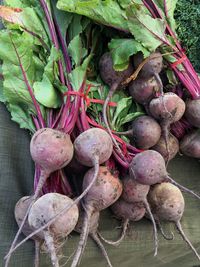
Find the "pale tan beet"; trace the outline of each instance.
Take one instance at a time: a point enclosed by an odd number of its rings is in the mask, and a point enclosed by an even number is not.
[[[151,148],[152,149],[158,152],[162,155],[166,162],[167,162],[174,158],[178,152],[179,150],[179,142],[177,138],[173,135],[170,133],[169,132],[168,141],[168,147],[169,153],[168,153],[165,139],[162,135],[158,142],[158,143]]]
[[[195,130],[190,133],[186,134],[183,138],[180,143],[180,149],[181,153],[182,153],[187,156],[197,158],[199,159],[200,157],[200,135],[199,130]]]
[[[148,195],[148,199],[153,213],[158,220],[162,220],[174,222],[177,228],[183,239],[189,246],[192,250],[198,259],[199,260],[200,260],[200,256],[187,237],[183,231],[180,221],[183,215],[185,206],[185,202],[182,194],[179,188],[174,185],[170,183],[162,183],[152,187]]]
[[[80,238],[79,244],[76,253],[75,253],[71,267],[77,266],[80,260],[80,258],[84,250],[88,235],[91,217],[93,213],[98,212],[108,207],[114,203],[120,196],[122,192],[122,185],[119,179],[113,175],[111,173],[106,167],[100,166],[98,173],[97,178],[95,182],[91,187],[87,194],[84,197],[84,208],[85,212],[83,220],[82,232]],[[94,175],[95,168],[91,168],[84,176],[83,185],[83,191],[90,185]]]
[[[52,266],[59,267],[59,262],[56,251],[56,245],[59,247],[58,239],[62,238],[66,238],[76,226],[78,219],[79,213],[77,205],[73,205],[67,212],[63,213],[47,228],[42,231],[46,245],[48,251],[51,257]],[[52,218],[59,214],[66,206],[72,206],[73,200],[66,196],[56,193],[49,193],[44,195],[37,200],[32,206],[29,213],[28,218],[29,225],[34,228],[37,229],[49,222]]]
[[[118,177],[113,176],[111,173],[107,168],[108,167],[100,166],[97,180],[91,188],[87,195],[85,196],[84,201],[85,205],[87,206],[87,205],[91,206],[95,210],[101,211],[101,210],[105,209],[114,203],[120,196],[122,192],[122,184]],[[85,174],[83,182],[83,191],[91,181],[93,176],[94,168],[92,168]]]

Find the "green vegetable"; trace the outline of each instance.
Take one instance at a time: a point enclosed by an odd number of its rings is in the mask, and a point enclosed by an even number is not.
[[[176,30],[184,49],[186,50],[186,53],[198,73],[200,73],[200,53],[199,55],[200,47],[200,5],[198,0],[194,1],[195,0],[179,0],[176,7],[175,13],[175,17],[177,25],[177,29]]]

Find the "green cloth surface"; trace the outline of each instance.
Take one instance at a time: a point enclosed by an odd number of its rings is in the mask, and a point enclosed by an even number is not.
[[[3,105],[0,103],[0,266],[3,266],[3,258],[6,253],[17,230],[17,226],[15,222],[13,213],[15,204],[21,196],[32,194],[32,190],[34,170],[34,166],[31,160],[29,150],[29,142],[30,136],[26,131],[19,129],[17,125],[10,120],[10,116]],[[185,267],[195,267],[200,266],[200,264],[188,247],[183,241],[172,224],[165,224],[164,229],[168,233],[172,230],[175,234],[175,239],[172,241],[167,241],[159,234],[159,242],[158,257],[153,257],[152,225],[147,219],[140,222],[130,224],[129,234],[118,248],[105,245],[113,267],[174,267],[178,266]],[[200,164],[197,160],[179,156],[171,162],[168,170],[171,176],[184,185],[200,193]],[[196,249],[200,252],[200,202],[187,194],[184,194],[186,204],[185,211],[182,221],[182,225],[185,232],[192,242]],[[27,242],[13,254],[10,267],[29,267],[33,266],[34,250],[34,245],[31,240]],[[80,267],[103,267],[107,264],[93,241],[89,239],[87,245]],[[112,217],[110,211],[106,211],[101,214],[100,229],[101,233],[107,238],[117,238],[121,230],[115,228],[119,226],[119,222]],[[79,235],[74,232],[66,242],[62,249],[62,255],[67,256],[62,258],[61,263],[64,263],[71,254],[75,251],[78,241]],[[42,252],[40,266],[44,267],[51,266],[47,255]],[[70,266],[70,260],[69,262],[63,266]],[[19,238],[25,238],[22,234]]]

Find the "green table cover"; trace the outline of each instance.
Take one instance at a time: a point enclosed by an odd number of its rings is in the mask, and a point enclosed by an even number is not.
[[[10,120],[10,116],[5,107],[1,103],[0,108],[0,266],[3,266],[3,258],[6,253],[17,230],[17,226],[15,222],[13,212],[15,204],[19,198],[25,195],[30,195],[32,191],[34,167],[30,157],[29,148],[29,133],[21,129],[14,123]],[[167,232],[171,230],[176,233],[174,241],[166,241],[159,233],[159,248],[157,257],[153,257],[152,225],[147,219],[140,222],[131,224],[129,234],[121,245],[117,248],[106,245],[107,251],[114,267],[173,267],[177,266],[186,267],[195,267],[200,266],[200,264],[188,247],[177,232],[172,224],[165,224],[164,227]],[[196,191],[200,193],[200,183],[199,179],[200,167],[198,160],[188,158],[179,156],[170,163],[168,170],[172,177],[176,178],[176,180]],[[183,228],[200,254],[200,202],[187,194],[184,194],[186,202],[185,212],[182,221]],[[32,240],[27,242],[13,254],[10,267],[33,267],[34,247]],[[103,267],[107,264],[93,241],[89,239],[87,245],[80,267]],[[115,228],[120,224],[112,216],[110,211],[106,211],[101,214],[100,230],[103,235],[108,238],[116,238],[119,234],[120,230]],[[65,263],[70,255],[75,251],[79,236],[74,232],[66,242],[62,250],[62,255],[67,256],[62,258],[61,262]],[[41,267],[51,266],[47,254],[41,253]],[[69,262],[63,266],[70,266],[70,260]],[[21,238],[25,237],[21,234]]]

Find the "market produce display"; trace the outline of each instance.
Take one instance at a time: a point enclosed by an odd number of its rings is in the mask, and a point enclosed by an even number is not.
[[[21,198],[17,203],[15,209],[15,218],[19,228],[5,257],[5,267],[9,266],[11,258],[19,247],[30,238],[36,243],[35,267],[40,265],[39,250],[48,252],[52,265],[56,267],[61,266],[59,251],[66,238],[73,230],[80,233],[80,240],[69,264],[73,267],[80,265],[89,235],[93,238],[105,258],[105,265],[113,266],[104,246],[106,244],[117,246],[122,242],[127,232],[129,222],[141,221],[145,216],[151,220],[153,232],[152,253],[156,258],[159,254],[158,228],[169,243],[172,236],[168,237],[162,227],[162,221],[174,222],[183,239],[199,261],[200,256],[182,228],[181,223],[185,205],[184,198],[181,191],[199,199],[200,195],[178,182],[167,171],[168,163],[180,152],[191,157],[200,158],[199,145],[199,136],[200,118],[199,114],[200,80],[178,39],[174,14],[177,1],[139,0],[102,1],[36,0],[6,0],[0,7],[0,15],[5,26],[0,32],[1,81],[3,85],[0,91],[0,101],[5,104],[14,122],[31,134],[30,155],[35,164],[35,176],[30,178],[34,183],[32,195]],[[98,228],[101,211],[109,208],[122,223],[122,233],[118,240],[107,240]],[[19,241],[21,231],[27,237]]]

